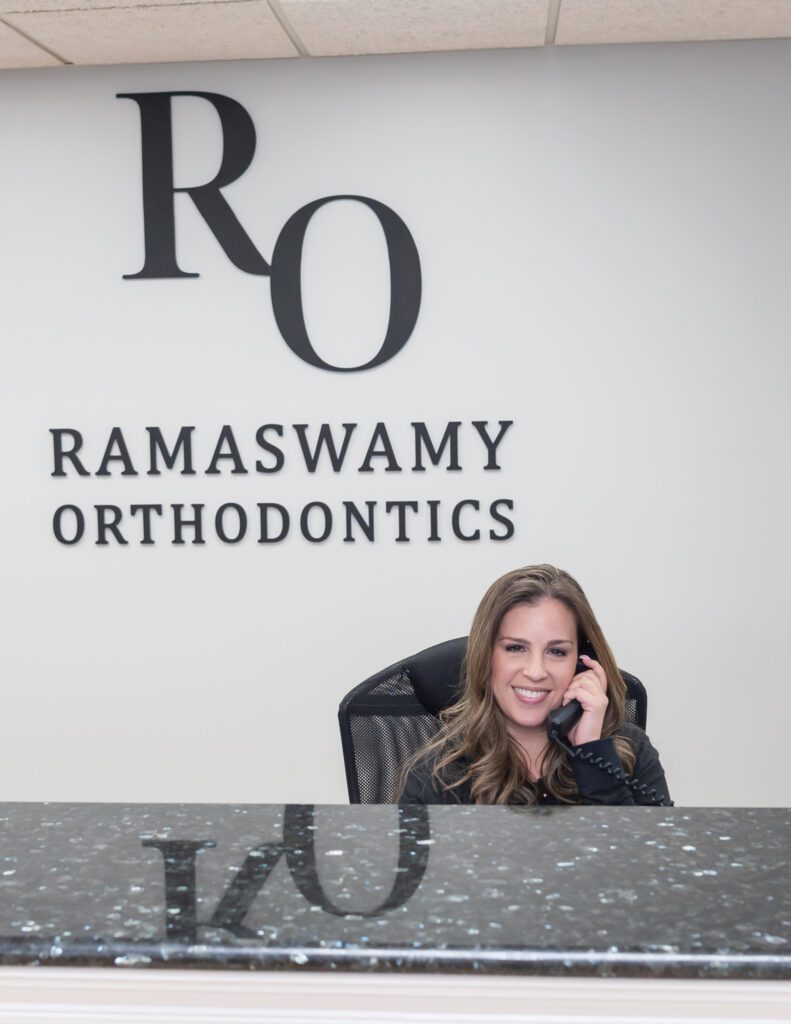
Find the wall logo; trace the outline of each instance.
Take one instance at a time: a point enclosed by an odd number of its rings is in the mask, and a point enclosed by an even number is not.
[[[514,501],[488,486],[476,495],[453,478],[469,468],[495,480],[501,472],[500,449],[514,422],[511,418],[415,420],[398,424],[358,422],[347,409],[343,422],[260,422],[256,428],[197,424],[158,426],[113,425],[103,437],[91,437],[78,425],[51,427],[52,475],[61,482],[51,528],[57,542],[68,547],[90,539],[100,547],[165,544],[190,545],[250,543],[267,547],[301,540],[313,545],[330,541],[345,544],[462,542],[507,542],[515,535]],[[221,191],[247,171],[255,154],[256,134],[250,114],[236,100],[213,92],[170,91],[115,94],[138,104],[141,125],[144,250],[143,268],[123,276],[127,279],[193,278],[200,275],[179,265],[176,248],[175,194],[186,192],[230,261],[242,272],[270,278],[273,315],[286,344],[303,362],[323,370],[354,372],[383,365],[403,348],[415,327],[421,303],[421,266],[414,240],[404,221],[384,202],[362,195],[330,195],[308,202],[287,219],[275,241],[270,264],[258,250]],[[390,275],[390,306],[386,335],[374,357],[353,367],[331,365],[315,351],[305,323],[302,294],[302,255],[308,225],[318,209],[341,199],[363,203],[376,217],[385,236]],[[193,97],[210,104],[221,122],[220,167],[212,180],[184,188],[174,182],[172,97]],[[184,494],[130,486],[134,478],[183,477]],[[343,497],[336,486],[323,496],[309,479],[328,480],[343,472],[350,489]],[[238,482],[234,495],[212,486],[214,479],[225,476]],[[403,479],[413,473],[415,494],[389,482]],[[92,478],[117,478],[111,493]]]
[[[124,275],[125,279],[147,279],[196,277],[200,275],[182,270],[176,257],[174,197],[177,192],[186,192],[232,263],[244,273],[270,277],[271,300],[276,323],[287,345],[301,359],[314,367],[339,372],[354,372],[382,365],[403,349],[415,326],[421,303],[421,269],[417,248],[407,225],[390,207],[375,199],[359,195],[335,195],[318,198],[300,208],[287,220],[276,241],[270,263],[260,254],[221,191],[241,176],[250,166],[256,149],[256,132],[250,115],[238,101],[220,94],[200,90],[116,94],[139,104],[141,126],[144,236],[145,252],[143,267],[138,272]],[[341,200],[352,200],[366,205],[378,219],[386,239],[390,274],[390,308],[386,335],[379,350],[367,363],[351,367],[340,367],[327,362],[316,352],[308,334],[303,311],[301,272],[303,242],[310,219],[322,206]],[[171,97],[188,96],[205,100],[215,108],[221,124],[223,144],[221,164],[216,176],[206,184],[181,188],[174,183]]]

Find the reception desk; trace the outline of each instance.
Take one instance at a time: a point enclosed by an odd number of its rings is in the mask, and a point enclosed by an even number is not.
[[[0,804],[0,1020],[103,1020],[188,1021],[449,1020],[791,1019],[791,810],[577,807],[524,809],[463,807]]]

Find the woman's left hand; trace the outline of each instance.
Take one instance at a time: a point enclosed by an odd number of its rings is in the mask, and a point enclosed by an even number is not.
[[[569,741],[576,746],[601,738],[605,713],[608,705],[607,688],[607,679],[603,668],[597,661],[585,654],[579,657],[586,666],[586,671],[576,674],[563,696],[563,705],[574,699],[578,700],[583,709],[583,713],[576,725],[569,733]]]

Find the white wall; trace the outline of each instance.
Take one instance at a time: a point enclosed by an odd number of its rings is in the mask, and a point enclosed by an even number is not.
[[[784,640],[788,609],[788,387],[791,44],[766,42],[10,72],[0,79],[2,340],[0,369],[3,488],[0,551],[3,566],[0,749],[4,800],[344,801],[346,796],[336,719],[338,699],[357,681],[400,656],[467,630],[480,594],[495,576],[520,564],[546,560],[570,569],[584,585],[622,666],[642,676],[649,690],[649,732],[661,752],[677,802],[687,804],[788,804],[791,790],[782,755],[789,701]],[[229,262],[186,196],[177,198],[178,258],[197,280],[125,281],[142,263],[139,115],[135,104],[116,93],[182,89],[222,92],[246,106],[259,133],[256,160],[225,195],[267,260],[281,226],[296,209],[318,196],[355,192],[387,202],[409,225],[422,259],[424,298],[416,330],[402,352],[382,367],[361,373],[333,374],[307,366],[286,347],[273,320],[267,278],[244,275]],[[515,537],[509,541],[426,540],[426,525],[401,545],[383,516],[375,543],[344,544],[340,527],[321,545],[292,535],[280,545],[222,544],[208,527],[206,546],[173,546],[164,520],[152,545],[95,546],[95,534],[67,547],[53,537],[51,517],[60,504],[205,502],[209,514],[224,502],[278,501],[297,515],[307,501],[442,500],[441,520],[459,498],[514,499]],[[388,290],[381,231],[360,204],[339,204],[316,215],[306,242],[305,295],[317,347],[327,357],[359,363],[378,347]],[[206,468],[221,425],[231,423],[249,469],[260,455],[254,431],[269,422],[286,424],[286,466],[278,475],[146,476],[146,426],[195,425],[196,465]],[[195,184],[214,176],[221,150],[216,118],[201,100],[174,101],[176,181]],[[53,479],[50,428],[75,427],[85,436],[86,463],[97,468],[111,426],[121,426],[141,475]],[[359,423],[344,471],[306,473],[290,423]],[[449,420],[462,420],[462,472],[411,472],[411,421],[424,420],[439,434]],[[357,473],[370,430],[385,420],[404,472]],[[500,448],[501,472],[485,472],[470,420],[515,420]]]

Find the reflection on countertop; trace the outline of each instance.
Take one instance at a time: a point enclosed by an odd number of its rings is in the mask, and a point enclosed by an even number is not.
[[[0,963],[11,964],[447,972],[791,979],[791,810],[577,807],[536,808],[359,806],[0,804]]]

